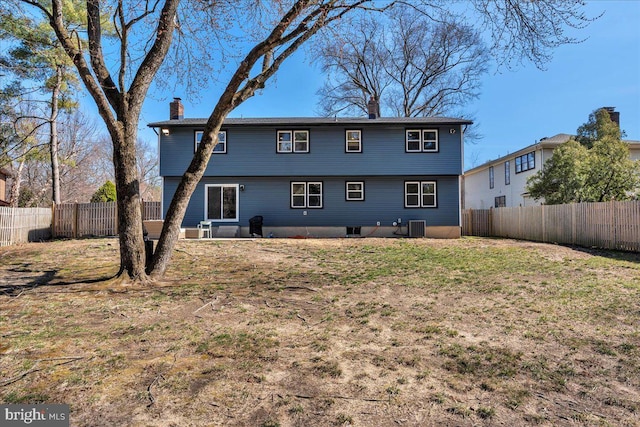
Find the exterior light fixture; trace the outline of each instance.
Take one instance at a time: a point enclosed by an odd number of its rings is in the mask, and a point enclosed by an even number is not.
[[[170,133],[169,129],[167,128],[162,128],[161,131],[163,135],[168,136]]]

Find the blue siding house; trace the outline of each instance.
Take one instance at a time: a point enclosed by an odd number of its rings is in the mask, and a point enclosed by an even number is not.
[[[240,236],[250,236],[249,219],[258,216],[263,217],[263,234],[278,237],[302,236],[333,237],[352,235],[384,237],[403,235],[452,238],[460,237],[461,176],[463,169],[463,133],[470,120],[450,118],[380,118],[373,114],[368,118],[230,118],[225,121],[205,173],[192,196],[183,221],[183,228],[195,228],[203,221],[211,221],[213,227],[236,226]],[[188,166],[200,140],[207,119],[184,119],[179,98],[171,103],[171,120],[148,124],[159,131],[160,174],[163,181],[163,209],[167,208],[183,173]]]

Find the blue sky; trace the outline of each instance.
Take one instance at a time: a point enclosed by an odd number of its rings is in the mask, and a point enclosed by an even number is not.
[[[596,16],[604,11],[604,15],[584,29],[574,33],[578,38],[587,38],[583,43],[559,47],[555,52],[553,59],[543,72],[531,64],[521,66],[513,71],[502,70],[497,74],[494,69],[484,78],[480,97],[465,109],[473,114],[482,139],[465,147],[465,169],[470,168],[537,142],[542,137],[549,137],[559,133],[574,133],[593,110],[605,106],[615,107],[620,113],[621,128],[627,133],[626,139],[640,140],[640,0],[593,0],[588,2],[586,11],[588,16]],[[317,92],[324,80],[319,68],[311,64],[304,52],[300,52],[283,64],[275,79],[259,94],[248,100],[233,112],[229,117],[293,117],[316,116]],[[207,117],[211,112],[218,88],[210,88],[197,100],[186,99],[180,94],[170,94],[162,101],[149,99],[146,103],[141,120],[141,136],[146,139],[156,138],[145,125],[150,122],[168,119],[168,104],[172,96],[182,96],[186,117]]]

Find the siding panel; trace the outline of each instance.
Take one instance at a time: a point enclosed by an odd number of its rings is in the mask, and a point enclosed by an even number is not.
[[[426,128],[435,128],[439,130],[439,153],[405,153],[405,130],[409,127],[400,125],[382,127],[374,125],[350,127],[345,126],[271,127],[246,126],[242,127],[226,127],[227,135],[227,154],[216,154],[212,156],[205,175],[230,177],[242,175],[239,171],[249,171],[252,176],[281,176],[285,170],[288,175],[327,176],[369,175],[373,176],[410,174],[421,175],[460,175],[462,171],[461,147],[459,132],[450,135],[449,129],[459,129],[453,126],[422,126]],[[172,128],[169,136],[161,135],[160,164],[160,176],[180,176],[186,169],[193,156],[195,128]],[[278,129],[297,129],[310,129],[310,152],[306,154],[300,153],[282,154],[276,153],[276,133]],[[363,153],[345,153],[345,130],[357,127],[362,130]]]
[[[265,226],[374,226],[379,220],[383,226],[389,226],[400,217],[405,225],[408,220],[425,219],[428,226],[459,226],[459,189],[457,176],[406,176],[382,177],[372,176],[358,177],[357,180],[365,182],[365,201],[345,201],[345,182],[355,178],[346,176],[338,177],[319,177],[305,175],[292,177],[205,177],[198,185],[191,199],[182,224],[185,227],[195,227],[204,217],[204,196],[206,184],[242,184],[246,190],[239,192],[239,225],[247,226],[250,218],[256,215],[263,215]],[[404,184],[405,180],[434,180],[438,182],[437,188],[438,208],[404,208]],[[300,181],[323,181],[323,209],[290,209],[290,184],[291,180]],[[165,177],[164,199],[163,204],[165,212],[176,189],[179,177]]]

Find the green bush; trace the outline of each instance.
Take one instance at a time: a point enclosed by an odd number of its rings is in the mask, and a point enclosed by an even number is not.
[[[117,198],[116,193],[116,188],[114,183],[109,180],[107,180],[93,195],[91,198],[91,203],[95,203],[116,201]]]

